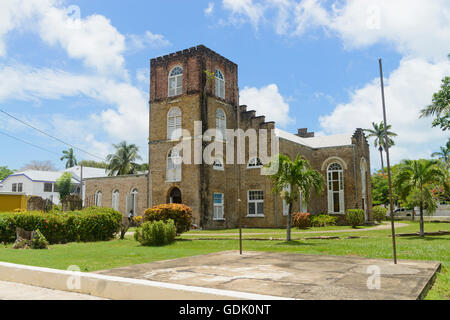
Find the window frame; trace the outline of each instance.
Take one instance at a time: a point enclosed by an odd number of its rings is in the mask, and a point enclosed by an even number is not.
[[[213,194],[213,220],[216,221],[221,221],[225,220],[224,215],[224,193],[216,192],[214,193]],[[216,198],[214,197],[217,195],[221,195],[221,199],[220,197],[221,203],[219,204],[215,202]],[[221,216],[217,215],[216,212],[216,208],[220,208],[221,212]]]
[[[344,177],[344,168],[342,164],[338,162],[331,162],[327,167],[327,180],[328,214],[345,214],[345,200]],[[337,199],[338,199],[339,211],[334,210],[336,205],[335,202],[335,195],[338,194]],[[337,183],[338,190],[334,190],[334,183],[338,182]],[[333,173],[337,173],[337,179],[334,180]],[[335,168],[337,164],[340,168]],[[334,166],[334,168],[330,167]]]
[[[171,141],[175,141],[179,140],[182,136],[182,112],[180,108],[176,106],[171,108],[170,109],[167,113],[166,125],[167,131],[167,140]],[[171,122],[171,118],[173,118],[173,123],[171,126],[170,120]],[[171,137],[175,134],[173,133],[178,133],[175,137]]]
[[[45,193],[50,193],[54,192],[53,189],[54,189],[53,184],[53,183],[44,182],[44,186],[43,191]],[[50,191],[46,190],[46,186],[49,186],[50,184]]]
[[[225,93],[226,95],[225,86],[225,78],[222,71],[220,69],[216,69],[215,72],[215,96],[221,99],[225,99]]]
[[[120,192],[118,189],[115,189],[112,193],[112,208],[117,211],[119,210]]]
[[[255,169],[262,168],[263,166],[261,159],[258,157],[254,157],[250,159],[247,164],[247,169]],[[251,162],[255,162],[253,161],[256,160],[256,163],[254,164]],[[259,162],[261,164],[258,164],[258,160]]]
[[[180,65],[176,65],[169,71],[168,80],[168,97],[173,97],[178,96],[183,94],[183,79],[184,71],[182,66]],[[175,79],[175,84],[176,84],[175,88],[171,88],[171,80]],[[172,74],[177,68],[181,69],[181,73],[177,74]],[[173,90],[173,92],[170,91]]]
[[[248,190],[247,195],[247,217],[255,217],[260,218],[265,216],[264,213],[264,190]],[[251,192],[260,192],[262,195],[262,199],[250,199],[250,196]],[[255,213],[253,214],[250,213],[250,204],[253,203],[255,204]],[[258,213],[258,204],[259,204],[262,203],[262,213]]]
[[[182,180],[182,157],[180,153],[176,147],[172,147],[168,152],[166,158],[166,182],[181,182]],[[174,178],[173,179],[169,179],[170,175],[169,174],[169,170],[175,170]],[[173,159],[179,159],[181,163],[177,164],[176,164]],[[177,156],[172,156],[172,151],[177,151]],[[169,167],[170,162],[173,166],[173,168],[169,168]]]
[[[97,190],[95,194],[94,203],[96,207],[102,207],[102,194],[101,190]]]

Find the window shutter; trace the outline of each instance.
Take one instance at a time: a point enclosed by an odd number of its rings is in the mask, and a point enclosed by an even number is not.
[[[340,190],[339,193],[339,203],[340,201],[339,205],[340,211],[341,213],[345,213],[345,208],[344,204],[345,206],[344,197],[344,190]]]
[[[138,215],[138,211],[137,213],[138,207],[138,193],[134,193],[133,206],[133,215],[136,216]]]
[[[332,213],[333,211],[333,194],[332,190],[329,189],[328,192],[328,213]]]
[[[131,194],[128,194],[126,198],[126,211],[127,217],[130,212],[132,208],[131,205]]]

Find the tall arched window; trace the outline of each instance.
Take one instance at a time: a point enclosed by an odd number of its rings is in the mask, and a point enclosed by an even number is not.
[[[170,71],[168,81],[168,88],[169,86],[168,95],[169,97],[173,96],[180,95],[182,94],[183,70],[180,66],[176,66]]]
[[[225,140],[226,138],[226,116],[224,110],[220,108],[219,107],[216,111],[216,130],[217,138],[220,140]]]
[[[167,115],[167,139],[170,140],[177,140],[181,137],[182,121],[182,114],[181,110],[177,107],[172,107],[169,111]]]
[[[101,191],[97,191],[95,194],[95,206],[100,207],[102,206],[102,193]]]
[[[127,195],[126,202],[126,211],[127,215],[131,215],[136,216],[138,215],[138,191],[137,189],[133,189],[130,194]]]
[[[224,99],[225,97],[225,80],[223,75],[221,71],[217,69],[216,68],[215,75],[215,95],[220,98]]]
[[[181,181],[182,173],[182,158],[178,149],[174,148],[169,151],[167,158],[166,179],[169,182],[179,182]]]
[[[112,208],[117,211],[119,210],[119,192],[118,190],[114,190],[112,194]]]
[[[327,171],[328,200],[328,213],[344,213],[344,188],[343,171],[342,166],[338,163],[333,163],[328,166]]]

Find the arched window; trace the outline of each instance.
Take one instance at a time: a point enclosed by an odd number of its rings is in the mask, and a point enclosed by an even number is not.
[[[225,97],[225,80],[223,75],[221,71],[217,69],[216,68],[215,75],[215,95],[220,98],[224,99]]]
[[[97,191],[95,194],[95,206],[100,207],[102,206],[102,193],[101,191]]]
[[[261,168],[263,165],[260,159],[261,158],[254,157],[256,158],[253,158],[249,160],[247,168]]]
[[[224,167],[222,159],[218,158],[216,158],[215,160],[214,158],[213,169],[216,170],[223,171],[224,169]]]
[[[181,137],[182,121],[182,114],[181,110],[177,107],[172,107],[169,111],[167,115],[167,139],[170,140],[177,140]]]
[[[177,148],[174,148],[169,151],[167,158],[166,179],[169,182],[179,182],[181,181],[182,173],[182,158]]]
[[[170,97],[182,94],[183,70],[180,66],[176,66],[170,71],[168,81],[168,85],[169,89],[168,92],[168,96]]]
[[[216,111],[216,129],[217,139],[221,140],[225,140],[226,138],[226,116],[224,110],[220,108],[219,107]]]
[[[126,210],[127,215],[137,216],[138,214],[138,191],[137,189],[133,189],[129,195],[127,196],[126,203]]]
[[[344,188],[343,171],[342,166],[338,163],[333,163],[328,166],[327,171],[328,207],[328,213],[344,213]]]
[[[112,208],[117,211],[119,210],[119,192],[118,190],[114,190],[112,194]]]

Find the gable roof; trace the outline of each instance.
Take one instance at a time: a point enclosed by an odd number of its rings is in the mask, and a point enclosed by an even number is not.
[[[302,145],[315,149],[320,148],[332,147],[343,146],[348,146],[352,145],[352,138],[353,134],[342,134],[326,136],[320,136],[307,138],[303,138],[277,128],[275,130],[275,135],[280,138]]]
[[[28,178],[30,180],[36,182],[44,182],[55,183],[57,179],[61,177],[61,175],[65,172],[49,171],[27,170],[23,171],[12,174],[5,178],[2,182],[9,178],[17,176],[24,176]],[[72,178],[72,182],[76,184],[76,183],[80,183],[74,178]]]
[[[83,181],[84,179],[93,178],[104,177],[108,176],[108,175],[105,169],[100,168],[84,167],[83,165]],[[76,180],[81,180],[81,166],[77,166],[64,170],[64,172],[69,172],[73,174],[74,178],[78,179]]]

